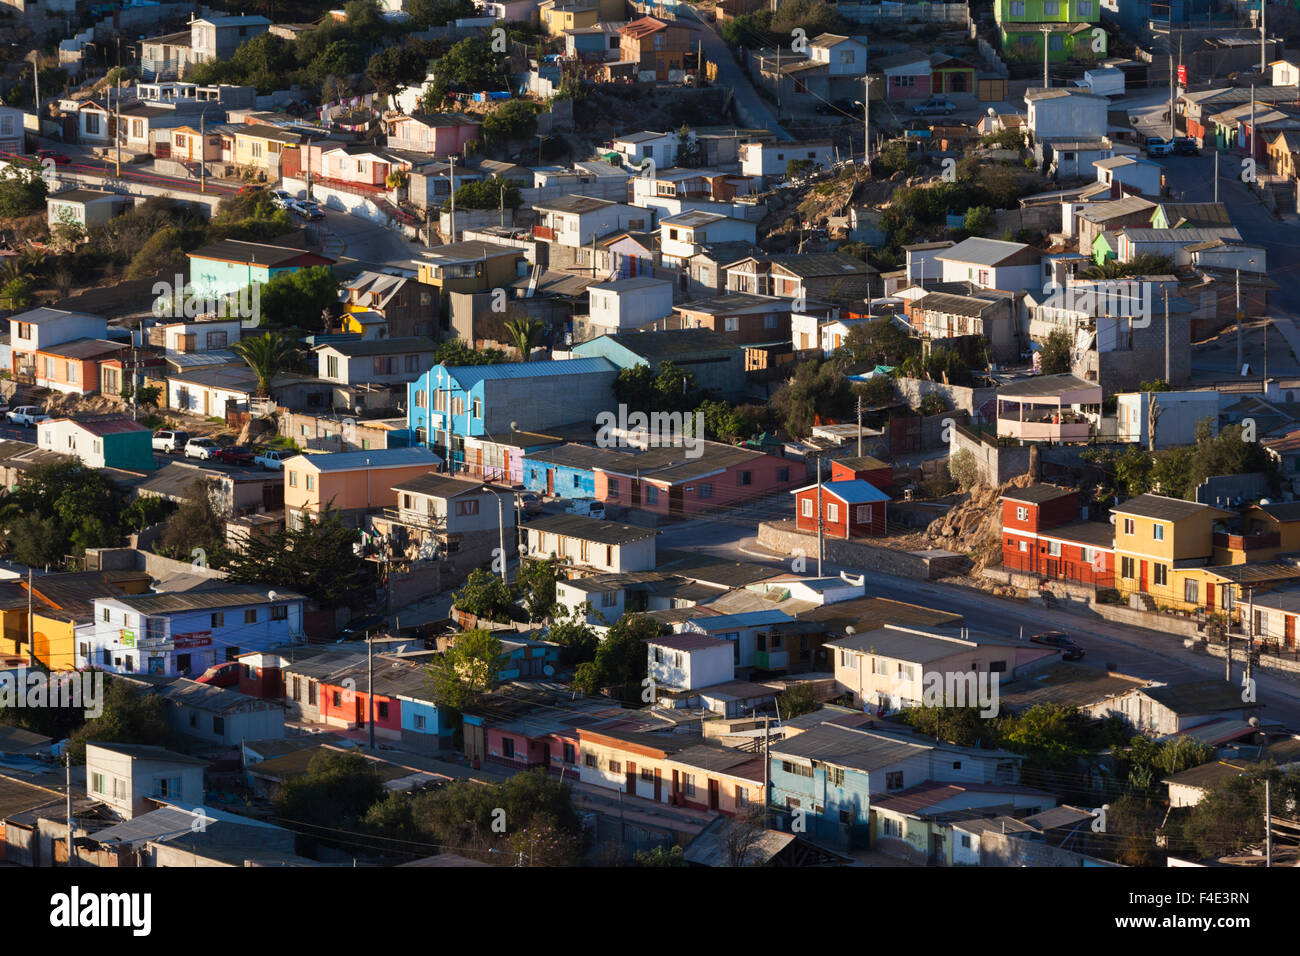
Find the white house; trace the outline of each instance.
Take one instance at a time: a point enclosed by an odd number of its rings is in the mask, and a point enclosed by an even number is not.
[[[830,167],[834,160],[834,145],[830,139],[804,142],[792,142],[786,141],[745,143],[740,145],[740,156],[742,171],[747,176],[764,177],[785,175],[789,161],[800,160],[812,161],[814,169]]]
[[[693,690],[734,680],[733,644],[729,641],[694,633],[680,633],[647,641],[648,675],[659,686],[667,690]]]
[[[0,151],[19,153],[24,152],[25,144],[25,113],[20,109],[9,106],[0,106]]]
[[[236,690],[182,678],[158,691],[166,701],[168,724],[180,735],[196,739],[210,745],[237,746],[244,740],[266,740],[284,737],[285,720],[283,703],[243,694]]]
[[[169,322],[156,326],[149,331],[150,344],[161,344],[166,352],[183,354],[227,350],[240,340],[242,322],[240,318],[208,320],[196,319],[187,321]],[[166,304],[169,300],[165,299],[159,300]]]
[[[151,440],[144,437],[151,434],[151,430],[123,415],[105,418],[80,421],[68,418],[52,418],[37,424],[37,443],[40,448],[77,458],[89,468],[133,468],[151,470],[153,466]]]
[[[253,15],[218,15],[190,20],[191,40],[191,62],[197,64],[213,60],[229,60],[239,46],[269,29],[272,22],[264,17]]]
[[[1117,437],[1119,441],[1137,443],[1145,449],[1150,447],[1150,429],[1154,403],[1155,425],[1155,449],[1161,449],[1196,444],[1196,430],[1199,422],[1208,419],[1213,433],[1217,434],[1219,422],[1219,394],[1214,391],[1179,391],[1154,394],[1143,392],[1121,393],[1117,395]]]
[[[536,518],[525,526],[528,554],[535,556],[555,556],[568,559],[577,566],[614,572],[654,570],[655,564],[655,539],[657,532],[651,529],[570,514],[562,514]]]
[[[214,664],[235,660],[240,653],[304,640],[303,607],[306,599],[296,592],[231,584],[214,590],[98,598],[94,602],[94,631],[89,640],[78,643],[77,668],[93,666],[116,674],[199,675]]]
[[[1189,248],[1218,240],[1235,241],[1241,238],[1234,226],[1168,229],[1128,228],[1119,229],[1116,256],[1120,262],[1127,263],[1140,255],[1146,254],[1171,257],[1176,267],[1190,264],[1193,253]],[[1251,256],[1244,257],[1249,261]]]
[[[435,364],[434,357],[437,347],[431,339],[419,336],[387,339],[367,339],[327,343],[314,348],[318,358],[318,376],[324,380],[345,385],[364,383],[397,384],[413,381]]]
[[[1035,88],[1027,89],[1025,96],[1027,107],[1027,123],[1035,140],[1065,139],[1070,140],[1090,140],[1102,138],[1107,133],[1107,112],[1111,102],[1106,97],[1076,88]]]
[[[614,332],[637,328],[670,315],[673,310],[673,285],[669,281],[646,276],[640,276],[587,286],[590,324],[603,331]]]
[[[1282,59],[1274,61],[1269,64],[1272,76],[1272,86],[1300,86],[1300,62]]]
[[[1040,253],[1026,244],[999,240],[971,237],[944,251],[935,258],[943,264],[943,282],[966,282],[976,287],[1015,293],[1040,287]]]
[[[39,350],[81,339],[104,339],[107,334],[107,320],[101,316],[42,307],[9,317],[12,369],[13,374],[34,374],[35,353]]]
[[[773,630],[779,633],[780,627],[794,624],[794,618],[781,611],[773,609],[697,618],[678,623],[675,627],[679,633],[703,634],[724,641],[731,645],[734,666],[747,669],[757,666],[757,652],[762,651],[766,657],[768,650],[766,644]],[[777,652],[779,640],[773,644],[773,650]],[[766,646],[760,647],[760,641]]]
[[[708,243],[731,242],[745,242],[754,243],[756,239],[756,224],[715,212],[689,210],[660,220],[660,247],[664,266],[682,267]]]
[[[86,795],[90,799],[102,802],[127,820],[154,809],[148,798],[190,807],[202,806],[204,798],[204,771],[206,761],[174,752],[158,746],[117,743],[88,743],[86,747]]]
[[[618,230],[644,230],[649,217],[647,210],[601,198],[577,195],[567,195],[554,200],[535,203],[533,207],[541,218],[539,236],[564,246],[585,247],[594,239]]]
[[[675,165],[680,142],[678,132],[663,132],[643,131],[615,139],[611,148],[622,157],[628,165],[639,166],[648,158],[661,168]]]
[[[117,193],[91,189],[73,189],[47,196],[47,223],[52,228],[61,225],[73,225],[84,229],[110,221],[120,210],[125,198]]]
[[[830,77],[843,76],[861,77],[867,72],[867,45],[859,40],[847,36],[824,33],[808,42],[808,56],[812,62],[827,64]]]
[[[905,269],[906,273],[906,285],[923,284],[928,281],[941,281],[943,277],[943,264],[938,258],[957,243],[950,240],[942,240],[908,245],[903,247],[906,255]]]
[[[1163,167],[1147,160],[1127,155],[1123,155],[1095,161],[1093,165],[1097,172],[1098,181],[1113,188],[1117,183],[1122,187],[1128,187],[1126,191],[1135,191],[1143,195],[1155,197],[1160,195],[1160,189],[1163,176]]]
[[[1185,247],[1184,252],[1190,255],[1192,264],[1199,268],[1211,268],[1224,270],[1235,269],[1256,273],[1266,273],[1266,247],[1219,239],[1212,239]]]

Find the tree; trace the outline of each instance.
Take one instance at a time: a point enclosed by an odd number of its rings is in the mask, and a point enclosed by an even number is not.
[[[450,89],[466,92],[499,91],[505,83],[502,71],[502,55],[493,51],[487,40],[471,36],[458,42],[434,64],[435,77],[449,85]]]
[[[817,700],[810,682],[800,682],[789,687],[777,696],[777,704],[783,720],[820,710],[820,702]]]
[[[505,363],[507,359],[506,354],[497,349],[476,350],[458,339],[451,338],[440,343],[434,354],[434,363],[450,367]]]
[[[457,634],[454,643],[428,671],[433,683],[433,692],[438,703],[458,710],[462,709],[477,696],[491,690],[497,683],[498,675],[508,658],[499,639],[486,630],[476,629]]]
[[[529,101],[521,99],[512,99],[498,106],[483,119],[482,134],[489,142],[499,145],[505,145],[513,141],[530,141],[537,129],[536,108]]]
[[[29,215],[44,208],[48,191],[46,183],[39,170],[12,165],[7,165],[0,172],[0,218],[15,218]]]
[[[742,867],[759,863],[751,855],[753,849],[766,830],[766,807],[762,805],[751,805],[747,809],[737,812],[726,825],[723,839],[730,867]]]
[[[634,855],[634,860],[638,866],[647,867],[685,867],[684,854],[684,848],[680,845],[674,845],[670,847],[659,846],[647,851],[637,851]]]
[[[569,665],[583,664],[594,660],[600,641],[596,633],[586,622],[583,616],[590,608],[586,607],[577,610],[569,617],[563,617],[552,624],[547,635],[547,639],[562,646],[564,662]]]
[[[558,560],[552,556],[543,559],[531,558],[522,558],[516,581],[530,620],[537,621],[552,616],[558,608],[556,601],[556,584],[558,576]]]
[[[277,374],[293,367],[299,353],[297,342],[285,335],[273,332],[262,335],[246,337],[233,344],[232,349],[245,361],[256,376],[258,395],[269,396],[272,382]]]
[[[515,597],[508,584],[497,575],[483,568],[477,568],[471,571],[461,589],[452,594],[454,607],[458,610],[486,620],[503,622],[511,620],[511,614],[515,607]]]
[[[500,208],[516,209],[523,203],[519,187],[499,177],[493,177],[489,179],[464,183],[457,188],[455,196],[457,209],[496,209]],[[444,209],[450,210],[450,199],[444,202]]]
[[[207,556],[206,560],[212,563],[225,546],[225,519],[215,505],[212,496],[213,489],[207,480],[199,478],[190,482],[186,489],[186,497],[168,521],[159,542],[159,552],[183,560],[190,560],[194,548],[201,548]]]
[[[812,170],[814,165],[813,160],[806,159],[792,159],[787,162],[786,169],[786,179],[792,181],[800,179]]]
[[[161,521],[175,510],[175,505],[167,499],[153,496],[138,496],[122,511],[121,524],[124,532],[138,532]]]
[[[125,279],[136,280],[155,275],[169,267],[179,268],[185,260],[185,252],[182,230],[176,227],[165,227],[153,234],[139,249],[131,259],[125,273]]]
[[[949,473],[957,483],[960,490],[964,492],[969,490],[982,480],[982,475],[974,455],[969,449],[962,448],[950,457],[948,467]]]
[[[522,362],[528,362],[534,348],[545,330],[544,324],[539,320],[530,316],[520,316],[505,322],[504,326],[507,334],[518,353]]]
[[[327,505],[316,520],[306,516],[294,527],[287,527],[266,536],[254,535],[249,538],[241,551],[231,556],[226,570],[230,581],[295,591],[304,594],[325,611],[343,607],[362,608],[374,600],[374,565],[356,553],[359,531],[343,525],[337,513]]]
[[[411,19],[412,25],[419,29],[426,29],[432,27],[443,26],[457,19],[475,16],[475,9],[471,0],[407,0],[405,8]]]
[[[338,309],[339,279],[331,266],[313,266],[276,275],[261,286],[258,297],[261,313],[261,325],[298,328],[316,332],[324,331],[327,326],[327,315],[332,317]]]
[[[307,825],[309,834],[314,826],[324,828],[317,838],[328,841],[330,829],[355,829],[366,813],[386,795],[373,761],[358,752],[323,751],[312,758],[304,775],[286,778],[275,801],[276,809],[285,823]]]
[[[866,362],[894,367],[902,365],[908,358],[919,356],[921,349],[920,339],[912,335],[891,318],[880,318],[853,326],[846,335],[842,346],[854,362]]]
[[[582,692],[591,694],[607,687],[614,688],[623,699],[638,697],[642,682],[647,674],[647,660],[645,642],[660,636],[660,626],[654,619],[641,614],[625,614],[609,630],[597,650],[593,661],[579,665],[575,671],[574,686]]]
[[[985,205],[969,208],[965,215],[963,224],[965,231],[975,236],[987,236],[995,224],[995,215],[994,210]]]
[[[24,278],[12,278],[0,285],[0,307],[16,311],[29,308],[34,300],[30,281]]]
[[[917,168],[907,142],[900,139],[894,139],[885,144],[875,160],[887,174],[901,172],[910,174]]]
[[[85,761],[86,743],[125,743],[151,745],[166,745],[169,741],[164,699],[160,695],[137,687],[125,681],[106,676],[103,707],[100,715],[88,721],[69,737],[68,750],[74,763],[82,765]]]
[[[116,546],[120,541],[117,523],[126,499],[122,489],[100,470],[87,468],[79,462],[72,461],[37,466],[26,471],[6,499],[0,513],[5,523],[5,536],[18,561],[33,567],[58,564],[67,553],[80,554],[87,547]]]
[[[782,418],[785,428],[797,439],[809,434],[815,422],[846,414],[852,406],[852,395],[846,379],[837,363],[815,358],[798,365],[792,379],[778,390],[771,403]]]
[[[407,87],[422,81],[427,74],[427,59],[417,48],[403,44],[396,44],[377,53],[369,59],[365,72],[367,77],[371,80],[380,96],[387,98],[395,95]]]
[[[1041,361],[1040,370],[1043,375],[1070,372],[1071,364],[1072,342],[1069,334],[1063,330],[1058,329],[1051,332],[1040,350]]]

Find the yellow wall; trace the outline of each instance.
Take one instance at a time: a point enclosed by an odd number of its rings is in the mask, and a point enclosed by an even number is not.
[[[25,607],[20,609],[0,610],[0,655],[11,656],[25,656],[27,652],[26,640],[27,636],[27,611]]]
[[[40,611],[34,611],[33,625],[34,648],[37,659],[51,670],[72,670],[76,668],[75,649],[75,628],[74,623],[44,616]]]

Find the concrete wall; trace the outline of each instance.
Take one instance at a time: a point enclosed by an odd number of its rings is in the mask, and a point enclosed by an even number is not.
[[[954,410],[967,412],[973,417],[983,404],[996,396],[997,388],[983,388],[977,389],[952,385],[926,380],[902,377],[895,379],[895,387],[902,397],[915,409],[924,397],[931,394],[936,394],[945,399]]]
[[[897,550],[837,539],[823,538],[823,560],[833,564],[847,565],[855,568],[923,580],[932,580],[962,572],[966,561],[964,556],[938,550],[926,552]],[[803,534],[793,530],[793,522],[762,522],[759,527],[757,542],[760,546],[781,554],[791,555],[801,550],[815,566],[817,551],[816,534]]]
[[[1049,845],[1043,842],[1007,834],[984,832],[979,835],[980,845],[980,866],[1029,867],[1107,867],[1120,865]]]
[[[972,433],[954,427],[950,447],[950,456],[961,450],[969,450],[974,456],[986,483],[999,486],[1012,478],[1026,473],[1028,469],[1030,448],[1026,446],[1002,446],[975,438]]]

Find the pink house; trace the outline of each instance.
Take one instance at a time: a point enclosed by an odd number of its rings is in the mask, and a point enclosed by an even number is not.
[[[481,124],[478,120],[456,114],[438,114],[417,113],[392,119],[388,123],[388,147],[427,153],[439,156],[446,156],[462,153],[467,143],[480,138]]]
[[[928,98],[931,93],[932,65],[928,54],[910,51],[871,61],[873,71],[881,73],[885,76],[885,96],[889,99],[901,99]]]
[[[321,150],[318,165],[314,165],[316,178],[331,182],[337,182],[382,190],[386,188],[386,178],[394,169],[410,169],[412,164],[407,160],[395,156],[383,149],[379,149],[363,144],[337,144]]]

